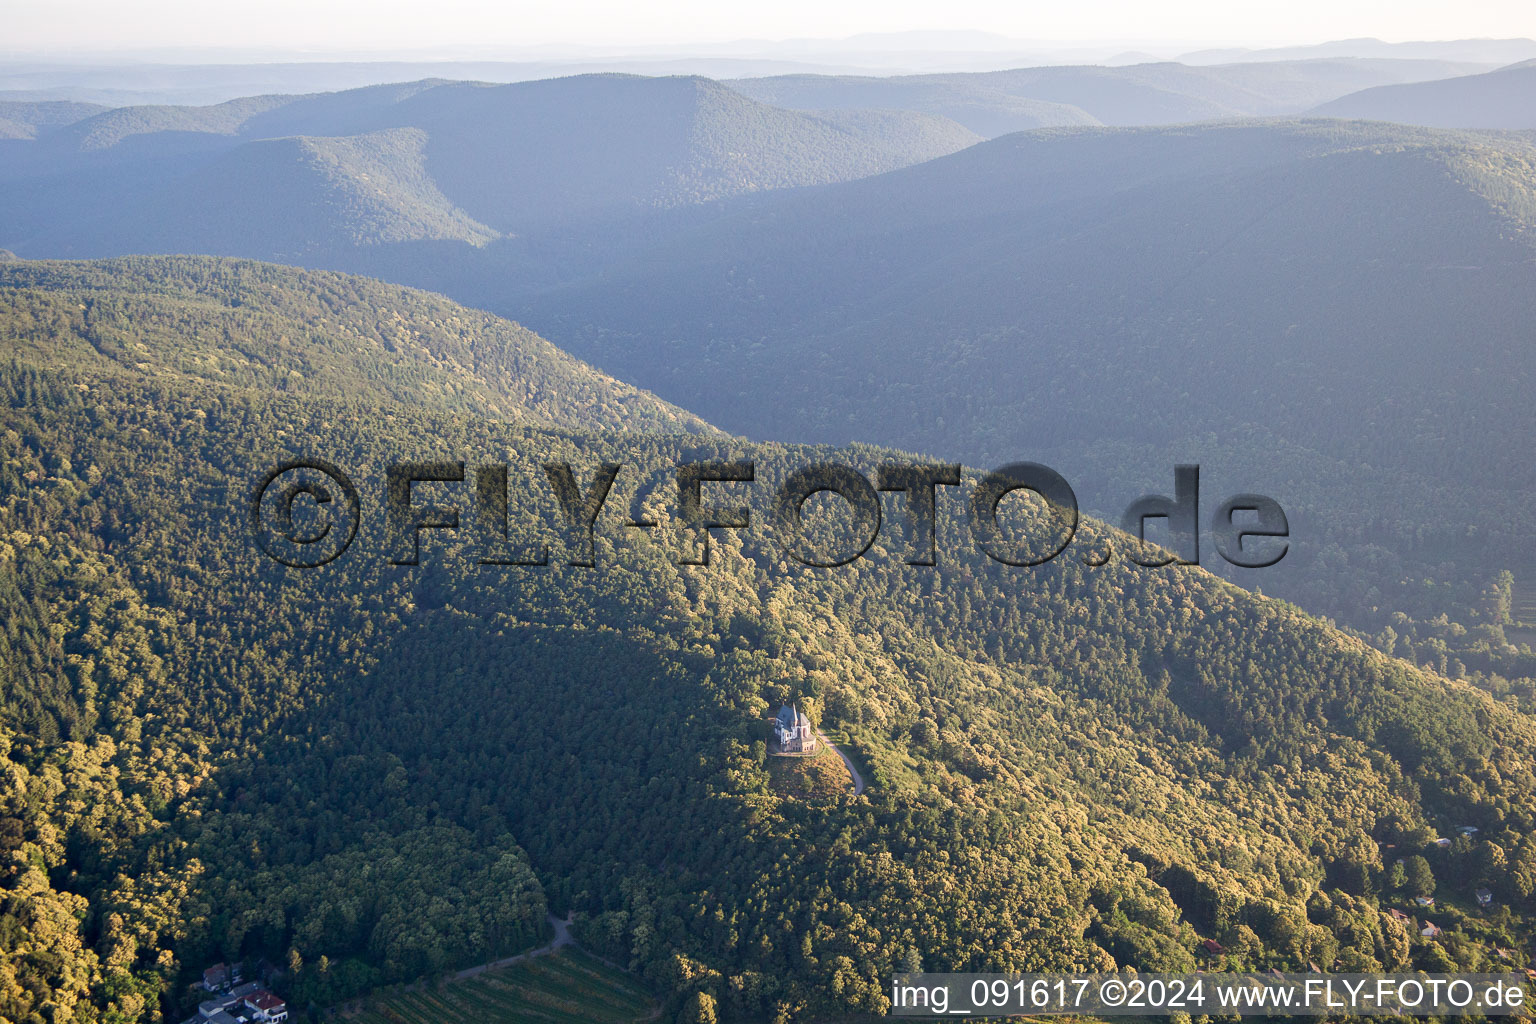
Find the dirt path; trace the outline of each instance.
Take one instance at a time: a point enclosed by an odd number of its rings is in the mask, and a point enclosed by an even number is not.
[[[554,930],[554,937],[548,945],[496,961],[471,967],[460,971],[453,975],[454,979],[459,980],[471,978],[488,970],[506,967],[533,958],[550,954],[565,946],[574,944],[568,930],[573,918],[569,915],[564,921],[550,914],[548,919]]]
[[[548,914],[554,934],[552,941],[547,945],[512,956],[464,969],[452,975],[452,980],[467,980],[490,970],[511,966],[527,960],[552,954],[565,947],[581,949],[569,932],[575,915],[573,910],[564,920]],[[325,1013],[328,1018],[349,1017],[357,1013],[367,1001],[367,997],[333,1007]],[[440,980],[425,979],[405,986],[399,990],[403,993],[415,992],[439,984]],[[593,953],[583,951],[586,955],[615,970],[630,973],[627,969]],[[663,1006],[659,1004],[644,1020],[649,1021],[660,1018]]]
[[[817,729],[818,738],[842,760],[850,775],[855,796],[862,794],[865,789],[865,781],[851,759],[822,733]]]

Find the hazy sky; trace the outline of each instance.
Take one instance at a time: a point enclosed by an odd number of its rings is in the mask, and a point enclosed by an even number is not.
[[[862,33],[919,30],[972,30],[1003,34],[1023,41],[1084,44],[1154,42],[1264,46],[1372,36],[1394,41],[1480,37],[1536,37],[1536,0],[1178,0],[1069,0],[1052,3],[967,0],[779,0],[742,3],[731,0],[557,0],[535,3],[514,0],[29,0],[0,0],[0,50],[12,53],[204,48],[329,53],[462,51],[585,43],[598,47],[814,37],[833,38]]]

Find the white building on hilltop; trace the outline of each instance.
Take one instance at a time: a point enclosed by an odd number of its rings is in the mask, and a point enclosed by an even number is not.
[[[779,753],[810,753],[816,750],[816,733],[807,716],[790,705],[783,705],[774,722],[774,737]]]

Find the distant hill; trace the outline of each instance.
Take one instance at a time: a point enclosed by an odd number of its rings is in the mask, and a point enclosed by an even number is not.
[[[879,57],[845,60],[851,53],[789,56],[712,56],[707,48],[700,52],[667,56],[644,54],[519,61],[446,60],[428,61],[307,60],[248,64],[165,64],[153,63],[0,67],[0,100],[68,100],[111,106],[174,105],[209,105],[254,95],[334,92],[423,79],[512,83],[588,74],[620,73],[648,76],[701,75],[715,79],[797,73],[833,74],[894,73],[916,68],[897,54],[889,65]]]
[[[83,151],[105,150],[140,136],[194,134],[235,136],[247,120],[255,114],[285,104],[288,97],[262,96],[238,99],[207,107],[161,106],[137,106],[112,108],[71,124],[55,141],[59,148],[73,147]]]
[[[951,122],[933,116],[909,115],[850,122],[783,110],[745,98],[718,83],[702,78],[647,79],[624,76],[588,76],[504,86],[449,84],[419,92],[380,116],[389,122],[422,128],[428,133],[427,165],[443,192],[471,214],[501,231],[524,231],[625,209],[688,204],[745,192],[830,182],[866,176],[953,152],[976,141],[975,136]]]
[[[1322,116],[1369,119],[1448,128],[1526,130],[1536,128],[1536,60],[1486,73],[1436,81],[1377,87],[1353,93],[1317,107],[1312,113]]]
[[[785,76],[731,81],[732,87],[761,101],[792,108],[882,107],[925,111],[944,115],[987,137],[1041,127],[1098,124],[1132,126],[1299,113],[1316,104],[1368,86],[1443,78],[1480,68],[1434,60],[1318,59],[1202,67],[1166,62],[1113,67],[1093,66],[1041,67],[978,73],[875,77]]]
[[[299,264],[319,254],[335,254],[359,246],[430,240],[453,240],[481,246],[499,233],[467,215],[444,196],[426,169],[427,134],[417,128],[400,128],[342,137],[289,137],[246,143],[203,165],[170,188],[106,224],[94,244],[121,251],[191,251],[223,255],[260,254]]]
[[[822,116],[768,107],[707,79],[589,76],[503,86],[429,81],[302,97],[255,97],[214,106],[117,108],[89,116],[32,142],[11,141],[0,177],[9,186],[0,206],[0,236],[24,254],[45,255],[194,250],[286,259],[341,241],[362,244],[408,240],[452,239],[478,244],[500,233],[523,234],[603,217],[710,201],[734,194],[839,181],[879,173],[965,148],[979,137],[946,118],[924,113],[838,111]]]
[[[0,100],[0,123],[12,126],[10,135],[0,130],[0,138],[29,139],[40,133],[66,126],[102,112],[109,108],[95,104],[63,101],[26,101]]]
[[[1099,120],[1078,106],[1011,94],[1002,84],[990,84],[983,75],[958,74],[884,77],[799,75],[735,80],[727,83],[740,92],[761,101],[795,109],[826,110],[854,107],[918,110],[943,115],[986,137],[1044,127],[1099,124]]]

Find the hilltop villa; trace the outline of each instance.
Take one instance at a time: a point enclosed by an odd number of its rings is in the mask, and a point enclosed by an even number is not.
[[[816,733],[807,716],[790,705],[783,705],[774,721],[774,738],[778,753],[813,753],[817,747]]]

